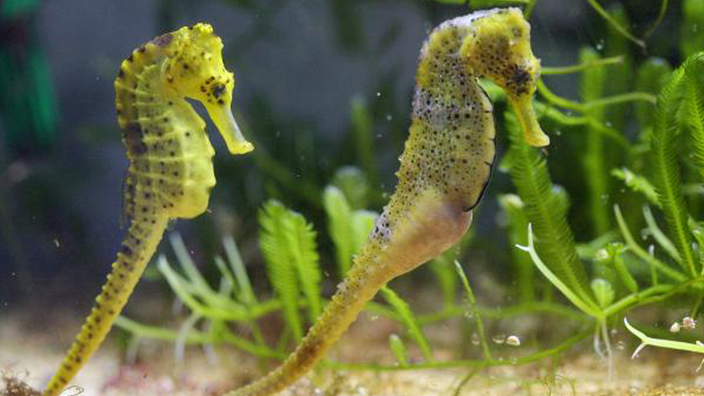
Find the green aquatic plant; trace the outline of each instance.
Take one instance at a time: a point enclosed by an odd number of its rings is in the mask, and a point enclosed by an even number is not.
[[[682,155],[683,147],[687,146],[691,147],[691,161],[700,179],[704,176],[704,98],[704,51],[692,55],[676,70],[670,76],[659,96],[652,134],[650,155],[652,159],[653,187],[657,194],[657,206],[663,211],[667,227],[665,232],[660,230],[654,220],[650,210],[645,210],[644,215],[655,240],[667,255],[668,260],[677,263],[680,269],[671,268],[666,274],[671,280],[679,280],[683,288],[682,292],[699,296],[690,316],[695,317],[700,308],[702,291],[698,290],[704,273],[704,255],[701,251],[704,247],[700,222],[692,218],[685,200],[682,180],[683,166]],[[677,349],[686,349],[676,342],[654,342],[629,325],[629,330],[643,340],[645,344]],[[658,266],[664,268],[665,263]],[[702,348],[694,348],[700,352]]]
[[[702,115],[700,60],[689,60],[670,77],[669,65],[662,59],[633,57],[628,43],[642,41],[638,36],[612,27],[630,25],[620,10],[601,10],[608,15],[605,51],[582,48],[578,65],[543,68],[534,112],[557,145],[538,150],[525,143],[524,128],[532,123],[507,112],[495,122],[509,133],[510,146],[501,166],[511,178],[498,188],[513,185],[498,198],[509,246],[522,246],[504,253],[476,243],[472,250],[497,262],[501,279],[511,282],[510,305],[497,309],[481,305],[483,287],[477,293],[460,263],[463,244],[487,237],[481,234],[462,237],[458,248],[445,251],[426,266],[442,299],[442,308],[428,314],[414,311],[412,301],[403,300],[404,289],[378,281],[379,298],[354,307],[397,323],[397,330],[387,338],[392,363],[365,362],[349,363],[322,358],[317,350],[310,352],[310,361],[294,363],[286,381],[271,380],[277,389],[321,357],[320,368],[384,371],[455,367],[466,369],[455,390],[455,395],[482,370],[491,366],[522,364],[557,356],[593,334],[597,353],[610,353],[609,327],[621,326],[621,317],[644,305],[664,308],[675,295],[693,306],[691,315],[696,318],[702,304],[703,236],[697,207],[701,194],[692,184],[701,179],[704,161]],[[232,237],[222,238],[222,254],[207,262],[212,273],[202,275],[178,234],[170,235],[173,257],[159,256],[156,266],[188,313],[179,329],[147,325],[121,316],[116,323],[135,339],[161,339],[174,343],[177,357],[183,359],[185,345],[231,345],[260,359],[263,366],[285,362],[294,345],[301,342],[307,329],[332,303],[326,291],[325,260],[331,252],[338,277],[365,276],[354,263],[371,256],[363,248],[377,215],[370,210],[383,202],[378,173],[381,166],[373,139],[378,115],[366,100],[353,99],[350,112],[350,136],[355,150],[342,158],[359,164],[311,178],[298,175],[275,147],[258,155],[256,161],[268,181],[267,192],[280,201],[269,199],[259,210],[259,244],[267,279],[251,283],[252,269],[246,266]],[[573,334],[562,340],[542,339],[509,357],[489,341],[497,322],[518,315],[542,315],[557,315]],[[458,352],[449,360],[441,360],[433,354],[445,346],[426,327],[456,318],[476,350]],[[548,88],[559,75],[576,73],[581,77],[579,100],[564,98]],[[506,93],[501,87],[481,82],[499,111],[507,104],[527,104]],[[629,327],[645,344],[699,351],[698,346],[676,340],[661,340]],[[273,341],[262,333],[263,317],[280,315],[283,325]],[[302,134],[292,157],[312,153],[310,135]],[[314,349],[331,347],[324,339],[316,338],[303,345]],[[633,86],[616,84],[621,76],[636,75]],[[415,112],[411,136],[428,126],[417,126],[420,116]],[[442,83],[421,85],[430,74],[419,73],[419,86],[429,89]],[[447,196],[439,194],[426,200],[421,197],[419,207]],[[406,153],[414,153],[418,140],[406,145]],[[522,1],[528,14],[537,1]],[[290,209],[303,203],[305,216]],[[319,168],[310,168],[304,174],[321,173]],[[659,21],[668,6],[663,0]],[[269,297],[257,288],[273,290]],[[629,116],[629,107],[635,108],[634,118]],[[408,182],[407,172],[398,175]],[[479,0],[469,5],[488,4]],[[601,9],[595,0],[588,3]],[[448,103],[458,102],[450,95]]]
[[[704,271],[700,225],[689,212],[682,181],[684,163],[692,164],[699,178],[703,177],[701,160],[704,146],[704,91],[701,83],[704,78],[704,52],[689,57],[680,68],[672,72],[658,95],[654,113],[651,117],[641,117],[641,121],[652,122],[649,128],[644,126],[643,132],[648,134],[648,150],[638,154],[648,161],[647,175],[635,173],[627,168],[613,169],[612,174],[622,180],[626,186],[644,197],[662,213],[666,227],[661,229],[653,212],[646,205],[642,211],[647,231],[655,243],[648,249],[642,248],[633,235],[618,204],[614,208],[615,219],[625,243],[611,243],[590,256],[595,265],[590,294],[585,291],[586,281],[584,267],[579,261],[564,260],[577,255],[564,253],[555,255],[540,244],[547,244],[554,249],[569,249],[573,246],[562,205],[568,201],[547,184],[545,163],[538,160],[539,153],[517,155],[516,151],[520,146],[517,127],[508,123],[514,140],[510,160],[510,169],[520,197],[525,201],[525,213],[535,229],[535,244],[532,229],[528,233],[528,246],[524,247],[539,270],[572,304],[597,321],[602,328],[601,336],[608,349],[608,333],[605,329],[610,318],[619,316],[638,306],[659,303],[676,295],[688,296],[696,300],[690,316],[697,317],[702,295],[700,288]],[[698,346],[687,347],[683,342],[651,339],[627,324],[628,329],[643,340],[643,345],[652,345],[679,349],[701,351]],[[546,228],[544,219],[538,215],[548,213],[563,219]],[[645,280],[637,268],[650,268],[649,280]],[[598,265],[607,267],[601,270],[609,279],[597,277]],[[544,203],[550,204],[551,211],[536,211]],[[653,246],[658,246],[665,256],[654,254]],[[692,156],[682,156],[686,146],[691,149]],[[552,232],[561,235],[562,239],[553,237]],[[543,186],[531,191],[531,185]],[[538,195],[533,191],[543,191],[543,196]],[[624,290],[617,293],[619,283]],[[624,257],[632,264],[627,266]]]

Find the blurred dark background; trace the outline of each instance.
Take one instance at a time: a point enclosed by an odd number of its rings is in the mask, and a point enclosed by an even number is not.
[[[218,184],[214,189],[209,212],[192,221],[177,221],[171,228],[182,231],[199,264],[207,262],[220,247],[220,235],[233,233],[254,273],[260,257],[256,245],[256,210],[270,196],[301,212],[321,230],[326,226],[319,194],[343,165],[359,166],[378,194],[370,194],[367,207],[378,210],[395,184],[394,174],[409,122],[410,100],[418,51],[431,28],[443,20],[471,12],[469,4],[448,4],[426,0],[53,0],[0,0],[0,312],[28,299],[51,300],[63,297],[89,304],[107,272],[125,230],[120,228],[122,177],[127,165],[114,112],[113,80],[120,63],[134,48],[159,34],[202,21],[212,24],[225,43],[225,65],[236,74],[234,110],[246,136],[256,143],[255,153],[231,158],[211,125],[208,129],[217,151],[215,159]],[[606,24],[583,0],[539,0],[531,18],[534,51],[546,66],[576,64],[580,45],[602,50]],[[637,33],[656,18],[661,1],[627,1],[601,1],[605,7],[624,7],[631,20],[646,22],[629,26]],[[649,43],[649,49],[662,48],[666,54],[673,37],[662,34],[675,28],[679,12],[675,3]],[[487,241],[495,230],[496,200],[485,199],[475,225]],[[550,80],[553,91],[573,99],[578,95],[575,76]],[[496,173],[487,196],[509,188],[508,176]],[[322,231],[319,236],[324,263],[331,263],[330,244]],[[372,152],[361,151],[357,134],[371,135]],[[643,50],[632,49],[640,57]],[[486,249],[506,249],[500,245]]]

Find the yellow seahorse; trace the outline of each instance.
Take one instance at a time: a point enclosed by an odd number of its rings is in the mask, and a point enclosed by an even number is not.
[[[472,210],[479,201],[490,177],[495,158],[495,131],[491,102],[477,82],[477,77],[486,77],[504,89],[525,131],[527,142],[535,146],[545,146],[550,142],[538,124],[531,102],[541,67],[530,49],[530,27],[519,9],[509,8],[478,12],[445,22],[433,31],[421,50],[417,74],[410,133],[400,160],[399,181],[389,203],[376,221],[374,230],[329,304],[292,355],[279,367],[261,379],[225,396],[262,396],[274,394],[294,382],[324,355],[356,318],[366,302],[388,281],[417,267],[455,244],[468,228],[472,218]]]
[[[122,63],[115,82],[117,116],[130,164],[124,184],[124,212],[130,223],[129,230],[117,254],[117,258],[89,316],[56,373],[41,395],[52,396],[59,394],[100,345],[122,309],[154,252],[170,219],[196,217],[207,209],[211,189],[216,183],[212,162],[214,150],[205,132],[205,124],[185,98],[201,101],[233,155],[252,151],[253,145],[244,139],[232,115],[231,106],[234,76],[224,68],[221,52],[223,44],[210,25],[201,23],[159,36],[138,48]]]

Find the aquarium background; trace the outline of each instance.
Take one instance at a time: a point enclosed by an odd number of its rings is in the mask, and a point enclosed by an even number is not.
[[[215,291],[224,277],[214,258],[226,255],[229,236],[234,237],[257,296],[265,302],[281,300],[266,269],[272,267],[260,245],[262,208],[273,200],[302,215],[312,226],[321,268],[320,294],[328,299],[341,277],[337,245],[325,196],[330,185],[339,188],[352,210],[380,211],[396,185],[395,171],[407,135],[418,53],[431,28],[448,19],[509,0],[404,0],[58,1],[6,0],[0,2],[0,322],[19,312],[32,318],[56,311],[78,319],[92,304],[127,229],[121,224],[122,178],[128,165],[115,118],[113,82],[121,61],[138,45],[161,33],[199,22],[209,22],[225,43],[224,60],[236,79],[233,108],[243,132],[257,149],[247,155],[230,156],[211,123],[206,127],[214,145],[216,183],[208,212],[192,220],[173,221],[168,234],[181,236],[198,270]],[[701,305],[702,234],[700,230],[704,194],[700,177],[703,162],[697,145],[676,143],[685,199],[672,205],[658,198],[659,179],[653,173],[652,134],[659,128],[655,99],[671,70],[704,47],[704,0],[664,1],[525,0],[514,3],[531,7],[532,49],[545,68],[582,65],[564,75],[555,68],[542,79],[547,86],[537,94],[542,127],[552,137],[550,147],[540,150],[520,146],[505,98],[495,87],[485,86],[495,105],[499,160],[466,240],[449,255],[391,282],[394,292],[385,292],[369,310],[398,323],[405,345],[392,340],[382,349],[400,362],[407,346],[417,362],[428,360],[427,342],[457,353],[444,361],[469,357],[495,363],[488,352],[478,311],[488,318],[486,337],[521,330],[532,351],[555,357],[592,334],[597,344],[609,345],[608,329],[620,329],[619,342],[637,342],[622,326],[624,314],[641,306],[650,334],[693,342],[695,334],[668,334],[669,324],[689,313],[697,319]],[[170,310],[175,292],[161,271],[151,264],[126,308],[124,316],[164,328],[191,312]],[[673,230],[669,209],[685,207],[696,273],[680,267],[682,230]],[[290,322],[277,311],[264,325],[269,340],[284,334],[276,353],[291,351]],[[528,219],[536,226],[538,250],[557,281],[515,245],[528,245]],[[184,263],[173,239],[165,238],[159,249],[175,268]],[[438,322],[441,330],[458,330],[461,347],[448,346],[435,327]],[[123,347],[138,332],[123,323],[113,333]],[[678,109],[675,117],[688,134],[691,116]],[[544,211],[538,215],[529,206],[542,202]],[[537,180],[537,194],[525,185]],[[578,281],[559,286],[573,274]],[[515,319],[518,311],[532,320]],[[684,274],[668,281],[672,271]],[[466,272],[456,271],[455,258]],[[29,321],[35,330],[45,324]],[[60,335],[69,341],[72,330]]]
[[[127,165],[114,112],[113,82],[121,60],[146,39],[200,20],[211,23],[225,42],[225,64],[235,72],[236,84],[233,106],[248,138],[257,143],[254,155],[229,157],[210,123],[208,129],[218,153],[215,158],[218,183],[211,199],[211,212],[191,222],[177,221],[172,228],[187,232],[190,248],[207,257],[215,247],[209,239],[224,231],[234,234],[256,266],[255,210],[267,198],[277,198],[323,227],[321,192],[339,167],[351,165],[370,171],[376,196],[369,208],[378,210],[384,201],[380,194],[393,192],[395,170],[410,120],[410,101],[419,49],[431,28],[444,20],[468,12],[469,7],[429,1],[177,1],[66,1],[40,2],[15,0],[2,3],[3,99],[0,116],[2,175],[0,261],[2,310],[24,298],[54,301],[60,296],[73,295],[71,304],[87,307],[114,256],[125,229],[120,227],[122,177]],[[534,51],[546,66],[576,63],[579,45],[604,46],[604,23],[583,1],[543,0],[538,2],[532,18]],[[509,188],[506,175],[496,172],[474,227],[479,238],[500,242],[489,248],[502,251],[508,248],[495,225],[496,194]],[[352,115],[357,105],[370,119],[371,153],[360,153],[355,143]],[[635,19],[650,20],[658,13],[658,1],[647,7],[636,2],[611,2],[629,8]],[[569,96],[577,95],[574,77],[556,79],[554,91]],[[40,104],[41,120],[16,121]],[[372,158],[373,168],[364,169],[363,158]],[[320,237],[324,249],[330,251],[329,242]],[[668,16],[678,18],[674,6]],[[475,250],[473,257],[489,254]]]

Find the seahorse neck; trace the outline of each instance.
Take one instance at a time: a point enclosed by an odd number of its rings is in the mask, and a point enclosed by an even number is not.
[[[485,112],[492,111],[491,103],[484,101],[470,100],[476,97],[477,92],[483,92],[478,83],[477,76],[469,65],[468,59],[463,59],[460,54],[461,49],[465,41],[472,32],[474,21],[491,13],[487,11],[482,11],[447,21],[433,30],[421,49],[416,77],[416,89],[413,102],[413,115],[423,119],[427,118],[433,124],[444,127],[451,115],[445,110],[456,111],[459,106],[466,112],[479,114]]]
[[[401,158],[401,166],[397,174],[399,183],[385,211],[382,222],[377,222],[378,229],[394,229],[397,223],[405,219],[417,202],[419,195],[431,190],[460,203],[464,210],[472,209],[479,201],[490,176],[495,156],[493,110],[491,102],[477,81],[477,76],[461,53],[461,48],[473,33],[473,22],[489,12],[484,12],[448,21],[433,31],[423,46],[419,59],[414,97],[410,135]]]

